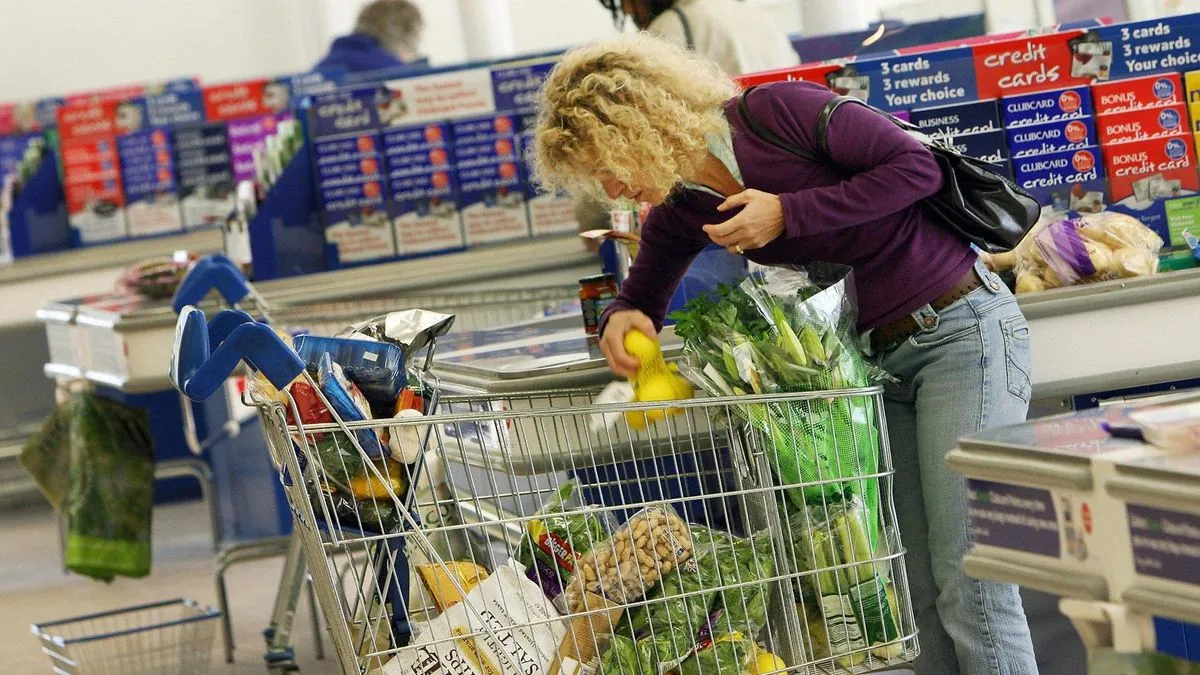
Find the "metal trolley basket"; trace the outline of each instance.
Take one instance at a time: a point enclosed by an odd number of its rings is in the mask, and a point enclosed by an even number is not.
[[[296,401],[289,396],[253,397],[273,456],[288,478],[284,483],[320,605],[343,673],[364,673],[573,673],[600,657],[604,672],[756,673],[779,672],[865,672],[912,661],[918,650],[891,494],[892,471],[878,388],[835,392],[701,399],[660,404],[598,405],[592,392],[555,392],[522,396],[443,397],[432,416],[376,421],[304,425]],[[880,449],[879,462],[849,481],[843,476],[800,485],[779,485],[773,471],[778,433],[805,434],[842,399],[873,410],[869,444]],[[261,324],[239,327],[253,338],[226,339],[254,347],[240,354],[281,390],[296,377],[309,378],[298,358]],[[876,482],[880,489],[878,539],[872,544],[834,515],[850,483]],[[370,499],[338,500],[331,486],[347,476],[346,457],[360,463],[368,479],[387,488]],[[369,434],[390,439],[384,446],[416,460],[404,465],[373,458],[363,449]],[[745,421],[771,406],[786,410],[770,434]],[[204,393],[187,375],[210,366],[206,358],[183,367],[177,386],[193,397]],[[654,475],[614,470],[634,459],[655,461]],[[578,496],[539,513],[537,506],[576,487]],[[181,316],[176,348],[198,320],[195,312]],[[431,466],[450,474],[453,489],[439,483]],[[778,655],[764,666],[759,651]],[[795,489],[809,497],[798,507]],[[215,365],[230,368],[227,354]],[[507,558],[533,560],[528,567]]]

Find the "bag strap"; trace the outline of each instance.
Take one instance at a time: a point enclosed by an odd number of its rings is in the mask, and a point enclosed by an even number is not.
[[[828,127],[832,116],[836,110],[846,103],[855,102],[859,100],[846,96],[837,96],[824,106],[818,118],[814,133],[818,147],[825,156],[829,157],[828,144]]]
[[[681,23],[685,38],[686,46],[688,50],[694,50],[695,46],[690,22],[680,8],[672,6],[669,11],[673,12],[678,18]]]
[[[818,163],[822,162],[821,158],[807,150],[794,145],[780,138],[773,132],[763,126],[750,114],[747,104],[747,95],[757,87],[752,86],[743,91],[739,97],[738,109],[739,115],[747,128],[758,138],[790,154],[795,155],[810,161]]]
[[[748,110],[747,95],[757,87],[752,86],[743,91],[739,96],[738,111],[743,122],[752,133],[762,140],[790,154],[818,163],[826,163],[828,160],[818,156],[810,151],[785,141],[755,120]],[[828,125],[833,114],[841,105],[857,100],[850,97],[838,96],[827,103],[819,113],[813,136],[823,157],[828,158]]]

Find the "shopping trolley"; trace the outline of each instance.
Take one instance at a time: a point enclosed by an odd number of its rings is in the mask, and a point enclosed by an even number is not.
[[[445,665],[457,673],[567,673],[598,658],[602,672],[812,672],[865,672],[912,661],[918,650],[892,496],[892,476],[880,389],[699,399],[658,404],[598,405],[594,392],[556,392],[518,397],[445,397],[430,416],[349,423],[336,413],[295,353],[266,327],[244,319],[231,329],[217,316],[211,328],[197,309],[179,316],[172,374],[176,386],[193,400],[207,397],[242,359],[277,389],[269,395],[252,394],[273,457],[288,477],[285,486],[322,612],[343,673],[426,673]],[[841,398],[871,409],[863,441],[879,449],[879,461],[855,475],[824,478],[800,485],[780,485],[773,471],[779,434],[800,434],[823,422]],[[708,456],[702,467],[677,460],[680,470],[641,477],[607,475],[597,484],[595,469],[647,458],[678,459],[685,454]],[[306,424],[287,386],[294,381],[305,382],[334,414],[330,423]],[[367,499],[346,500],[347,457],[384,490]],[[373,434],[417,446],[401,454],[422,460],[400,465],[365,450]],[[430,457],[453,469],[456,495],[421,485]],[[881,495],[877,513],[866,513],[851,484],[876,481]],[[703,494],[668,485],[692,480],[705,473]],[[879,539],[871,542],[863,518],[879,518]],[[583,474],[604,490],[571,490]],[[770,430],[746,422],[770,412]],[[463,537],[486,540],[486,546],[462,545]],[[457,515],[427,522],[425,512]],[[540,481],[515,483],[536,471]]]
[[[580,311],[577,286],[553,286],[534,288],[500,288],[453,293],[412,295],[371,294],[337,301],[304,298],[300,301],[268,303],[242,273],[238,266],[223,255],[214,255],[196,262],[182,281],[171,303],[177,314],[188,305],[198,305],[215,292],[229,309],[238,309],[286,331],[331,335],[345,327],[402,307],[420,307],[455,315],[455,330],[490,327],[541,317]],[[263,658],[273,671],[295,670],[292,627],[300,596],[307,582],[310,599],[313,591],[298,538],[284,535],[222,548],[214,575],[222,623],[221,635],[227,662],[234,662],[233,620],[229,609],[226,572],[232,565],[268,557],[284,556],[284,564],[269,625],[263,632],[268,648]],[[191,451],[198,455],[228,436],[240,432],[240,425],[232,421],[214,435],[200,440],[189,399],[181,394],[185,438]],[[318,658],[323,658],[321,632],[314,612],[313,637]]]

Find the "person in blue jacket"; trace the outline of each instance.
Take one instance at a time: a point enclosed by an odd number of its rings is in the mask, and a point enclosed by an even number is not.
[[[424,23],[419,9],[409,0],[375,0],[363,7],[358,16],[354,32],[334,40],[328,54],[313,68],[316,72],[339,70],[349,73],[376,71],[406,66],[418,61],[418,48]]]

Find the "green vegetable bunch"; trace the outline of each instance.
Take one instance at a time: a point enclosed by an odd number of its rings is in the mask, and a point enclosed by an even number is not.
[[[684,339],[686,364],[681,370],[692,382],[714,396],[832,391],[866,387],[887,376],[869,364],[856,345],[851,298],[845,273],[822,289],[803,271],[771,268],[750,277],[737,286],[720,288],[715,296],[696,297],[674,315],[676,333]],[[769,447],[767,456],[782,484],[803,486],[786,494],[796,506],[851,494],[860,494],[872,514],[878,510],[878,486],[875,480],[861,478],[878,472],[879,434],[873,401],[869,397],[837,395],[826,398],[788,403],[750,404],[737,407],[744,420]],[[869,528],[872,543],[878,540],[877,516]]]

